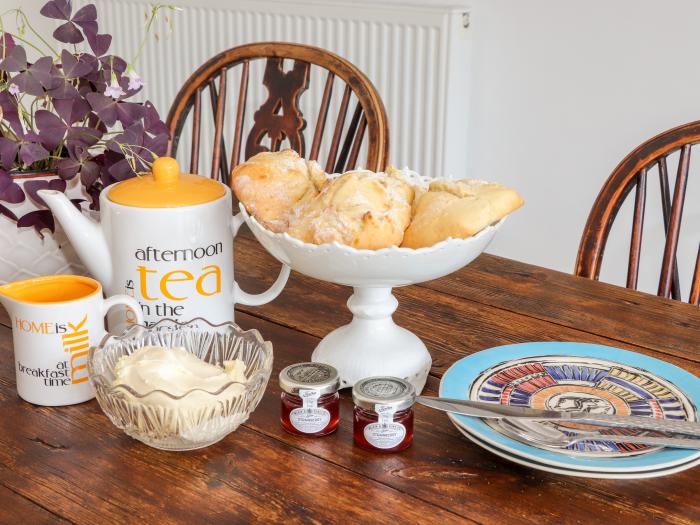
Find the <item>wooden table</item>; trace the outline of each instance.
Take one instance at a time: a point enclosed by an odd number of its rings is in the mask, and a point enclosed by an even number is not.
[[[347,393],[342,396],[340,431],[323,439],[298,438],[284,433],[279,423],[279,389],[275,376],[285,365],[306,360],[321,337],[350,318],[344,303],[351,290],[294,274],[282,295],[269,306],[237,309],[237,322],[245,328],[256,328],[275,345],[275,371],[260,406],[244,426],[213,447],[186,453],[169,453],[152,449],[127,437],[109,423],[95,401],[71,407],[46,408],[33,406],[16,397],[9,317],[0,312],[0,523],[249,523],[253,522],[352,523],[629,523],[664,522],[692,524],[700,522],[700,468],[658,479],[627,481],[595,480],[565,477],[532,470],[500,459],[463,438],[444,415],[417,405],[415,443],[405,452],[392,455],[373,454],[353,446],[351,428],[352,401]],[[663,358],[700,375],[700,309],[695,307],[484,254],[468,268],[440,280],[394,291],[401,302],[394,319],[421,336],[434,356],[427,391],[435,394],[442,374],[453,361],[479,350],[508,343],[544,340],[584,341],[612,345]],[[245,288],[258,292],[276,276],[278,265],[250,238],[237,239],[236,274]]]

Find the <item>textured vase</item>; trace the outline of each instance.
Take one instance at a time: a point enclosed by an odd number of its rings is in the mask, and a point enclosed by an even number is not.
[[[42,231],[43,237],[31,227],[18,228],[15,222],[0,214],[0,284],[42,275],[55,274],[75,274],[86,275],[87,271],[78,258],[61,227],[57,222],[54,234],[47,230]],[[17,204],[2,203],[19,217],[39,208],[28,196],[23,203]],[[54,174],[50,173],[14,174],[15,182],[21,186],[29,180],[51,180],[58,177]],[[66,193],[70,199],[82,198],[87,199],[77,178],[68,182]]]

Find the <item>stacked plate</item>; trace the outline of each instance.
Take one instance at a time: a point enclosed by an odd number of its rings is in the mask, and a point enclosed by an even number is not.
[[[698,421],[697,404],[700,399],[700,379],[674,365],[637,353],[600,345],[563,342],[540,342],[504,346],[478,352],[455,363],[444,375],[440,387],[440,397],[476,400],[530,408],[564,411],[587,411],[600,414],[634,415],[677,420]],[[506,459],[534,468],[566,475],[589,477],[629,479],[661,476],[685,470],[700,463],[700,450],[673,449],[607,441],[603,438],[581,441],[567,447],[537,446],[526,441],[509,437],[496,419],[487,420],[449,413],[451,420],[462,434],[480,446]],[[543,422],[564,432],[576,433],[583,425],[574,423]],[[632,431],[620,428],[619,434]]]

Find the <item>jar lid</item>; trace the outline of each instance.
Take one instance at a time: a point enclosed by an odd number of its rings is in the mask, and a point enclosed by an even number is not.
[[[387,376],[388,377],[371,377],[363,379],[354,384],[352,393],[354,404],[362,408],[374,411],[376,404],[387,405],[393,407],[396,411],[408,409],[414,404],[416,395],[415,390],[412,384],[400,378]]]
[[[115,184],[109,189],[108,198],[114,203],[127,206],[147,208],[170,208],[197,205],[217,200],[225,195],[225,186],[218,181],[205,177],[192,174],[181,174],[176,159],[168,157],[160,157],[153,162],[151,174],[140,175]]]
[[[311,389],[315,389],[320,391],[320,395],[334,393],[338,391],[340,384],[340,380],[338,372],[334,367],[321,363],[301,363],[288,366],[281,371],[279,377],[279,384],[283,391],[294,394],[298,394],[300,390]]]

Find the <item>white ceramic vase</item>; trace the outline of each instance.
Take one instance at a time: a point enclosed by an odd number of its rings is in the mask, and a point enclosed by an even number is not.
[[[0,284],[51,274],[70,274],[87,275],[87,271],[70,244],[63,230],[57,222],[54,234],[47,230],[42,230],[43,238],[31,227],[18,228],[15,222],[0,214]],[[15,204],[1,203],[19,217],[39,208],[28,196],[23,203]],[[70,199],[82,198],[87,199],[83,192],[80,182],[77,177],[68,182],[66,193]],[[29,180],[50,180],[58,178],[55,174],[37,174],[30,177],[19,176],[14,179],[21,187]],[[100,215],[96,212],[92,212],[96,218]]]

